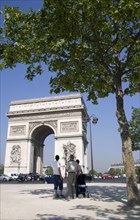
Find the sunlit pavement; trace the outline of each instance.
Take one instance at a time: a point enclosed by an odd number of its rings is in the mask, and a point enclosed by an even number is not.
[[[127,198],[126,187],[126,183],[104,182],[95,182],[91,183],[87,183],[87,189],[90,195],[90,198],[78,198],[68,201],[64,199],[54,199],[53,196],[54,195],[53,184],[15,184],[0,184],[1,190],[1,220],[63,220],[73,220],[77,219],[81,220],[99,220],[103,219],[110,220],[139,220],[140,212],[140,207],[136,207],[132,209],[126,205]],[[64,184],[64,194],[66,191],[66,184]]]

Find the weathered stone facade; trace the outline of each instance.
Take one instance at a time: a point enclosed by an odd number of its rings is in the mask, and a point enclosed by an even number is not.
[[[87,120],[88,116],[84,102],[82,97],[79,93],[75,95],[69,95],[35,99],[14,101],[10,103],[10,108],[7,117],[9,118],[8,125],[7,144],[6,148],[5,163],[5,173],[24,173],[35,172],[42,173],[43,155],[43,151],[44,141],[50,134],[54,134],[55,140],[54,153],[59,155],[61,159],[63,174],[65,173],[65,165],[68,159],[69,159],[69,155],[73,153],[76,156],[74,157],[79,159],[82,166],[83,166],[84,172],[87,172],[87,136],[86,138],[87,130]]]

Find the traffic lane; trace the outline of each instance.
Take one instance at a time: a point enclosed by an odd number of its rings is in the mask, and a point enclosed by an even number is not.
[[[118,177],[120,178],[108,179],[94,178],[93,182],[98,183],[126,183],[126,178],[122,177]],[[0,184],[45,184],[47,183],[43,181],[24,181],[26,182],[22,181],[24,182],[20,181],[21,182],[14,180],[10,181],[0,181]],[[86,181],[86,183],[90,182],[89,183],[92,181]],[[51,184],[52,183],[48,183],[46,184]]]
[[[120,178],[109,179],[95,178],[94,178],[93,182],[99,183],[97,182],[101,183],[103,182],[104,183],[126,183],[126,178],[124,177],[118,177]]]

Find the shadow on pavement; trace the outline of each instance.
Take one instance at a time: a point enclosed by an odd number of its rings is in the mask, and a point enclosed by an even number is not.
[[[54,213],[50,214],[39,214],[39,213],[36,215],[38,220],[91,220],[99,220],[103,219],[110,220],[121,220],[119,219],[128,220],[140,220],[140,207],[134,207],[132,208],[127,206],[127,198],[126,187],[105,186],[88,186],[88,190],[90,194],[90,206],[88,201],[87,205],[83,204],[82,204],[82,200],[84,200],[84,198],[79,200],[81,201],[80,205],[75,205],[75,203],[71,205],[69,210],[74,214],[74,210],[79,210],[79,213],[77,217],[66,217],[66,216],[62,214],[65,207],[65,206],[60,210],[60,214],[59,216]],[[53,197],[54,190],[53,189],[49,189],[43,190],[39,189],[37,190],[27,190],[21,191],[22,194],[31,193],[29,194],[36,195],[40,195],[40,198],[44,198]],[[96,218],[80,214],[81,210],[84,210],[93,212],[93,216],[96,216]],[[118,205],[116,210],[113,210],[109,205],[114,202],[122,202]],[[104,208],[104,206],[100,206],[98,202],[107,203],[108,203],[108,208]],[[55,206],[54,209],[55,211]]]

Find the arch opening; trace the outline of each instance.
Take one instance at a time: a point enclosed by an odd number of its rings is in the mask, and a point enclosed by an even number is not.
[[[42,125],[38,127],[33,131],[33,132],[31,136],[32,143],[33,147],[32,162],[33,161],[32,165],[33,165],[32,169],[34,173],[42,173],[43,171],[43,162],[45,158],[46,160],[46,155],[44,155],[44,148],[48,142],[47,139],[49,137],[53,138],[52,137],[54,136],[54,132],[52,128],[46,125]],[[45,151],[46,152],[48,152],[46,151],[50,149],[49,148]],[[52,144],[51,145],[52,147]],[[54,149],[54,146],[53,147]],[[49,155],[49,152],[48,153]]]

